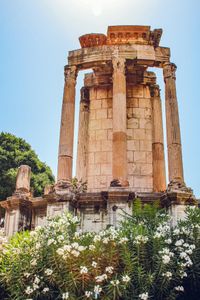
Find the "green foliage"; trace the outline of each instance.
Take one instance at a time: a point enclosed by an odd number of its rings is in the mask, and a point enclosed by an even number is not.
[[[31,147],[26,141],[11,134],[2,132],[0,135],[0,200],[5,200],[8,196],[12,195],[15,188],[15,183],[16,179],[17,169],[20,165],[25,164],[30,166],[32,171],[31,184],[35,196],[41,195],[46,184],[50,184],[54,182],[54,178],[50,168],[44,163],[40,161],[38,157],[35,153],[31,148]]]
[[[124,220],[117,230],[112,227],[98,233],[82,233],[77,230],[79,223],[77,217],[72,217],[68,212],[49,221],[42,229],[38,227],[35,231],[18,233],[9,241],[3,243],[0,252],[0,284],[2,291],[0,290],[1,299],[36,300],[49,299],[90,300],[94,299],[109,300],[147,300],[200,299],[200,209],[188,209],[186,220],[179,223],[175,228],[170,228],[169,217],[164,210],[158,209],[158,204],[143,206],[138,199],[133,206],[133,212],[130,216],[126,214]]]

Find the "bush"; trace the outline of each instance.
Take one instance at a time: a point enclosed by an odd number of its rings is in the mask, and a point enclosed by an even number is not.
[[[89,299],[117,300],[152,299],[199,299],[200,289],[200,214],[199,209],[188,209],[186,221],[180,223],[173,230],[169,225],[169,218],[165,211],[159,210],[156,204],[152,206],[148,205],[142,206],[140,202],[136,201],[133,208],[132,216],[126,215],[123,222],[117,230],[111,227],[99,233],[82,233],[77,230],[79,224],[77,217],[73,217],[68,213],[48,221],[47,225],[32,232],[24,232],[16,234],[8,243],[4,243],[0,252],[0,265],[2,293],[2,299],[68,299],[72,300]]]

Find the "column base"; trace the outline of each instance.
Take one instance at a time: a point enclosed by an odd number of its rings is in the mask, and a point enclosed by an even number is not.
[[[167,188],[167,192],[175,192],[175,191],[179,192],[183,192],[193,194],[193,190],[189,187],[186,186],[185,182],[182,182],[178,180],[173,180],[168,184]]]
[[[113,179],[110,183],[110,187],[129,187],[129,183],[128,180],[118,179]]]

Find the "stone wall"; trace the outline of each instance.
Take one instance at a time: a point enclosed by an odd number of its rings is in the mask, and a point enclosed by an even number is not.
[[[90,103],[89,126],[89,134],[88,157],[88,168],[87,172],[88,184],[88,191],[100,191],[105,189],[109,186],[112,179],[112,87],[105,87],[103,88],[90,88]]]
[[[152,170],[152,111],[149,88],[144,85],[127,86],[127,152],[128,174],[128,178],[130,186],[133,190],[141,192],[151,192],[153,187]],[[94,87],[90,88],[90,102],[89,125],[88,134],[89,138],[88,151],[88,168],[87,172],[88,192],[96,192],[107,189],[110,185],[112,179],[112,86],[98,88]]]
[[[130,185],[135,191],[140,192],[150,192],[153,190],[152,161],[152,108],[150,96],[149,87],[144,85],[138,85],[132,86],[128,86],[127,89],[127,149],[128,171],[128,180]]]

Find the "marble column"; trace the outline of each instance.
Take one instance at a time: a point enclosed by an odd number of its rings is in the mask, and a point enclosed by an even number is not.
[[[125,64],[125,59],[118,57],[114,57],[112,63],[113,61],[113,158],[112,162],[113,168],[112,167],[113,182],[111,182],[111,186],[115,186],[115,184],[121,186],[128,186],[127,177],[127,136],[126,132],[127,128],[126,123],[126,87]]]
[[[79,117],[79,121],[78,142],[77,160],[76,167],[76,176],[79,180],[86,181],[87,179],[87,168],[88,138],[88,134],[89,114],[89,89],[85,87],[82,87],[81,92],[80,110]]]
[[[151,98],[152,106],[153,128],[152,144],[153,160],[153,188],[154,192],[158,192],[167,190],[166,189],[166,177],[165,164],[164,147],[163,130],[162,113],[162,109],[160,95],[160,90],[158,85],[152,85],[151,87],[150,85]]]
[[[168,155],[168,164],[169,180],[171,185],[179,183],[181,186],[184,182],[183,166],[182,159],[182,155],[181,138],[179,120],[178,105],[176,91],[176,81],[175,83],[176,78],[175,73],[176,69],[176,65],[172,63],[164,63],[163,68],[163,72],[165,84],[165,94],[166,116],[167,137]]]
[[[74,126],[75,104],[75,91],[77,72],[77,68],[74,66],[68,67],[68,65],[65,69],[65,81],[63,98],[62,109],[61,119],[60,132],[59,149],[58,160],[58,173],[57,178],[58,182],[71,180],[72,176],[73,154],[74,132]]]

